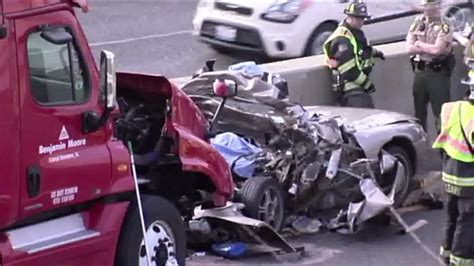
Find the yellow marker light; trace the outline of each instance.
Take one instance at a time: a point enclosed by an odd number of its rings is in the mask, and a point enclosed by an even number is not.
[[[119,172],[124,172],[128,171],[128,165],[124,164],[122,164],[118,166],[117,169]]]

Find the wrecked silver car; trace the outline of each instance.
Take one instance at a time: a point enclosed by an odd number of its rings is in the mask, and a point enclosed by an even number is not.
[[[233,170],[237,191],[234,201],[244,203],[243,214],[264,221],[279,231],[285,224],[285,217],[296,215],[317,216],[318,211],[337,207],[342,209],[338,216],[327,225],[331,229],[349,233],[356,232],[361,223],[382,213],[390,207],[401,206],[409,191],[410,184],[415,173],[419,147],[425,144],[426,136],[422,127],[414,118],[402,114],[385,111],[323,106],[303,106],[289,101],[275,83],[271,75],[249,77],[235,71],[210,71],[200,73],[181,88],[188,94],[210,121],[210,131],[213,144],[224,156]],[[229,98],[217,96],[213,87],[217,80],[235,87],[236,96]]]

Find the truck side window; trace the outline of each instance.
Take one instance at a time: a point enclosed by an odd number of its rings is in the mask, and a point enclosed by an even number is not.
[[[64,44],[56,44],[49,41],[42,37],[40,32],[34,32],[29,35],[27,44],[30,76],[30,84],[33,97],[37,102],[43,105],[57,105],[78,104],[83,103],[89,98],[90,88],[87,70],[77,49],[74,41]]]

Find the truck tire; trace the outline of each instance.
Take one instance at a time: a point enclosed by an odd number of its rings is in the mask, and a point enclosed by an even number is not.
[[[384,150],[386,151],[398,159],[398,160],[403,166],[405,170],[402,183],[401,188],[398,193],[395,194],[395,198],[394,207],[400,207],[404,202],[409,194],[412,181],[414,175],[413,171],[414,167],[409,155],[407,153],[402,147],[396,146],[390,146]],[[392,179],[395,173],[389,173],[383,177]]]
[[[284,199],[278,181],[271,177],[265,176],[256,176],[246,180],[239,192],[239,198],[241,202],[245,204],[245,208],[243,210],[243,214],[251,218],[257,219],[266,222],[274,229],[278,231],[282,228],[284,220]]]
[[[172,261],[173,257],[179,266],[185,265],[186,249],[186,239],[184,223],[177,209],[168,201],[163,198],[156,196],[142,196],[142,205],[145,221],[148,246],[153,259],[157,266],[162,265],[167,265],[166,262]],[[116,266],[147,266],[146,251],[144,246],[138,206],[136,203],[131,203],[130,209],[123,224],[116,254]]]

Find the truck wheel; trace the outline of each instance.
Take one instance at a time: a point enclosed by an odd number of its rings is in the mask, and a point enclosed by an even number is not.
[[[146,233],[148,248],[151,254],[153,262],[158,266],[184,265],[186,253],[186,238],[184,225],[181,216],[176,208],[168,201],[160,197],[154,196],[142,196],[142,205],[146,229]],[[138,205],[134,203],[128,213],[123,225],[117,251],[116,266],[147,266],[147,260],[146,253],[140,221]]]
[[[310,56],[323,54],[324,52],[323,47],[325,42],[329,37],[336,29],[338,24],[334,23],[326,22],[321,25],[314,31],[309,40],[306,47],[305,52],[305,56]]]
[[[395,157],[396,157],[399,162],[403,165],[403,178],[400,184],[401,184],[399,190],[396,192],[394,201],[394,207],[400,207],[403,203],[408,195],[414,174],[413,172],[414,166],[413,168],[413,163],[410,158],[406,151],[402,148],[398,146],[391,146],[384,150]],[[384,175],[382,182],[385,184],[381,187],[383,188],[388,186],[391,189],[395,180],[396,174],[396,170],[389,172]]]
[[[243,210],[243,214],[249,217],[263,221],[267,223],[277,231],[279,231],[282,227],[284,219],[284,201],[279,184],[274,178],[265,176],[256,176],[245,181],[239,192],[239,198],[241,202],[245,204],[245,208]]]

